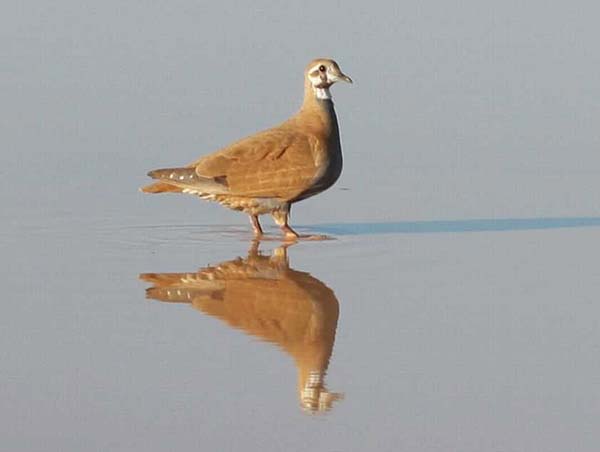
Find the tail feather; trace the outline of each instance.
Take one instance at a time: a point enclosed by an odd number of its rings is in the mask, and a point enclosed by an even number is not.
[[[140,191],[147,193],[181,193],[183,189],[180,187],[171,184],[160,182],[157,182],[150,184],[140,188]]]
[[[139,275],[139,278],[154,285],[146,290],[146,298],[151,299],[174,303],[191,303],[202,299],[217,300],[222,300],[223,296],[223,287],[221,283],[210,279],[206,279],[202,273],[144,273]]]
[[[191,303],[193,299],[193,293],[188,290],[174,289],[158,287],[153,287],[146,289],[146,298],[151,299],[167,302],[176,303]]]
[[[150,171],[147,175],[160,181],[144,187],[140,190],[147,193],[176,192],[182,192],[200,194],[221,194],[227,191],[228,188],[226,176],[212,177],[206,177],[198,175],[194,167],[184,167],[182,168],[167,168]]]
[[[176,182],[177,181],[186,182],[189,180],[194,180],[199,177],[196,173],[195,168],[184,167],[182,168],[167,168],[152,170],[147,173],[148,176],[154,179],[167,180]]]

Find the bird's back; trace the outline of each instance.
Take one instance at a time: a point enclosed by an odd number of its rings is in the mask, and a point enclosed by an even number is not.
[[[184,168],[194,168],[197,175],[223,182],[223,190],[217,195],[224,196],[258,198],[276,198],[288,201],[303,199],[324,190],[336,180],[341,171],[341,149],[339,143],[339,135],[333,107],[326,106],[324,112],[302,110],[296,115],[280,125],[244,138],[211,154],[204,156]],[[147,192],[182,192],[190,185],[187,177],[180,180],[176,172],[174,180],[161,180],[142,189]],[[323,122],[321,115],[333,115],[333,118]]]

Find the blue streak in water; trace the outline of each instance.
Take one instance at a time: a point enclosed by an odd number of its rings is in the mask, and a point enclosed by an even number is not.
[[[302,229],[328,234],[343,235],[365,235],[407,233],[446,233],[469,232],[534,230],[548,229],[594,227],[600,226],[600,217],[564,217],[560,218],[510,218],[488,219],[416,221],[408,222],[384,222],[362,223],[331,223],[311,225],[306,225]]]

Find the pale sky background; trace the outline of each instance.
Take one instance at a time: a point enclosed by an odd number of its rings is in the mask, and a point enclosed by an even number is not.
[[[11,451],[62,450],[273,450],[550,451],[597,450],[600,412],[598,227],[560,229],[543,218],[600,217],[600,35],[598,2],[381,1],[221,2],[185,1],[4,1],[0,5],[0,247],[6,266],[0,277],[5,296],[0,321],[0,442]],[[146,303],[138,273],[190,271],[245,255],[248,245],[246,217],[186,196],[144,196],[137,191],[149,169],[185,164],[241,137],[285,120],[301,105],[304,65],[317,56],[332,56],[356,83],[332,88],[340,125],[345,163],[343,176],[331,190],[294,208],[293,224],[318,229],[319,223],[362,224],[370,234],[350,234],[322,244],[299,244],[290,250],[292,268],[310,273],[334,290],[340,302],[340,318],[328,384],[347,396],[328,417],[310,418],[297,409],[294,366],[287,356],[185,306]],[[404,233],[376,234],[365,222],[406,223],[457,220],[458,231],[438,226],[434,234]],[[467,219],[508,220],[533,218],[531,230],[467,233]]]
[[[50,159],[88,162],[94,152],[115,153],[110,183],[124,193],[144,182],[147,169],[183,164],[252,132],[277,124],[297,110],[302,98],[302,69],[313,56],[333,56],[355,80],[354,86],[335,86],[334,91],[347,165],[337,187],[318,203],[310,201],[317,218],[334,220],[332,204],[359,198],[361,208],[350,213],[355,220],[467,217],[592,215],[600,211],[594,186],[600,165],[597,119],[600,115],[600,57],[596,47],[600,37],[596,21],[600,8],[595,2],[378,2],[374,4],[362,2],[96,2],[3,2],[1,18],[2,73],[0,77],[3,160],[42,154],[69,153]],[[171,206],[173,202],[164,198],[153,202]],[[228,221],[237,217],[224,212]],[[198,205],[186,198],[185,205]]]

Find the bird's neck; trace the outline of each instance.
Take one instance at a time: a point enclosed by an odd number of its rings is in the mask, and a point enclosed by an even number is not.
[[[313,91],[316,98],[320,100],[332,100],[331,94],[329,90],[329,88],[313,88]]]
[[[305,120],[315,125],[319,125],[326,134],[337,133],[338,128],[334,105],[329,88],[314,88],[308,81],[305,86],[304,98],[302,106],[300,110],[299,115],[305,118]]]
[[[327,101],[332,102],[332,96],[329,87],[323,88],[318,88],[313,86],[307,78],[304,86],[304,98],[303,107],[307,107],[317,105],[322,101]]]

